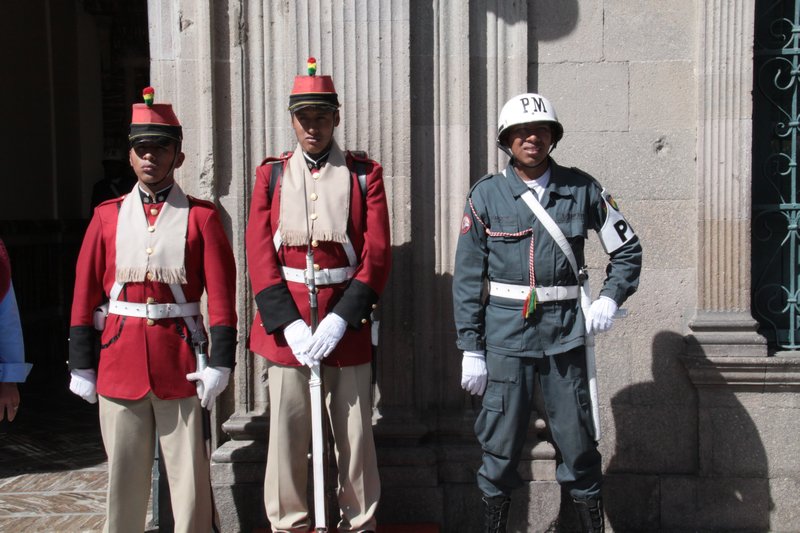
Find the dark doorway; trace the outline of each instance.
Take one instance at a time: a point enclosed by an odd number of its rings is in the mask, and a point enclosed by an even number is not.
[[[91,213],[91,196],[95,183],[103,177],[103,161],[111,157],[125,159],[127,148],[126,138],[131,105],[149,80],[149,54],[146,0],[108,0],[60,1],[36,0],[8,4],[2,22],[3,49],[18,52],[2,54],[3,71],[13,73],[14,83],[7,89],[17,97],[4,104],[3,123],[11,133],[10,143],[3,143],[4,181],[6,193],[0,199],[0,235],[6,243],[12,261],[13,279],[22,317],[28,361],[35,364],[25,389],[31,389],[57,378],[62,387],[66,378],[66,351],[75,259],[86,223]]]
[[[0,422],[0,435],[12,436],[4,442],[17,442],[29,436],[27,447],[20,443],[20,458],[4,448],[2,469],[15,468],[24,471],[47,467],[59,469],[56,458],[65,454],[75,459],[81,452],[58,447],[92,441],[95,453],[80,460],[90,461],[99,454],[104,459],[98,437],[87,441],[86,435],[97,431],[97,410],[68,392],[67,344],[76,257],[91,210],[92,189],[104,175],[104,160],[111,158],[126,160],[130,106],[149,82],[149,50],[146,0],[33,0],[5,4],[0,30],[4,53],[0,59],[9,98],[3,104],[2,123],[6,130],[0,154],[4,194],[0,196],[0,236],[7,245],[12,264],[12,277],[23,323],[26,359],[34,365],[26,383],[20,385],[21,407],[14,423]],[[71,440],[62,436],[71,431],[83,435]]]

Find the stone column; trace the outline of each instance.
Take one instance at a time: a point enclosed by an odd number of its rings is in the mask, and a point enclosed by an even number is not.
[[[455,244],[464,200],[470,181],[470,87],[469,24],[470,2],[443,0],[426,4],[418,3],[412,8],[412,17],[416,22],[411,31],[411,156],[410,165],[412,189],[410,219],[413,240],[410,244],[410,254],[415,268],[407,280],[413,289],[411,319],[415,365],[413,369],[413,407],[432,432],[442,431],[442,425],[456,434],[469,425],[469,420],[461,419],[460,408],[443,415],[442,410],[446,401],[463,403],[463,396],[455,397],[459,380],[460,358],[456,353],[452,317],[451,279]],[[429,447],[426,451],[431,460],[426,477],[426,516],[441,524],[445,508],[457,505],[457,495],[447,494],[447,506],[441,482],[436,451]],[[452,447],[445,451],[447,461],[460,459],[460,450]],[[444,475],[458,475],[461,469],[451,468]]]
[[[240,206],[248,183],[241,179],[241,157],[237,156],[239,143],[232,143],[228,135],[232,122],[240,113],[231,113],[229,87],[223,82],[231,77],[227,74],[232,63],[227,56],[228,45],[227,16],[225,4],[191,0],[148,0],[148,16],[151,64],[151,84],[156,89],[155,102],[171,102],[183,126],[184,138],[182,149],[186,156],[185,164],[176,173],[176,179],[187,194],[215,202],[218,206],[220,217],[231,241],[239,271],[237,282],[237,314],[244,323],[252,312],[247,286],[243,282],[244,249],[242,244],[244,210]],[[235,410],[233,397],[247,388],[242,386],[245,380],[248,356],[245,352],[246,329],[240,323],[237,365],[229,390],[217,403],[212,413],[213,445],[217,446],[224,436],[218,428]],[[168,489],[162,478],[159,483],[160,521],[162,526],[170,525]]]
[[[750,235],[751,203],[752,61],[754,4],[748,0],[698,2],[699,39],[698,88],[698,137],[697,154],[699,218],[698,233],[697,313],[689,325],[691,333],[688,337],[690,354],[713,356],[766,356],[766,340],[757,333],[757,323],[750,312]]]
[[[484,111],[481,115],[473,117],[471,133],[473,151],[471,170],[480,175],[503,168],[509,158],[496,147],[497,124],[502,106],[512,96],[528,91],[535,92],[535,88],[530,85],[528,74],[528,23],[528,3],[524,1],[481,0],[471,2],[470,43],[471,50],[470,93],[472,109]]]
[[[698,426],[697,477],[688,477],[677,487],[663,486],[666,501],[672,491],[683,495],[692,491],[717,494],[714,510],[699,517],[690,513],[669,515],[669,524],[680,528],[682,520],[698,527],[769,529],[773,505],[780,497],[770,497],[770,490],[781,485],[772,478],[773,458],[795,457],[796,453],[787,443],[763,438],[767,427],[792,424],[796,417],[790,398],[800,382],[800,362],[796,358],[768,357],[766,341],[757,331],[757,324],[750,314],[750,285],[751,153],[753,65],[752,56],[755,3],[744,0],[716,0],[698,4],[700,27],[699,97],[698,174],[699,222],[698,245],[698,311],[691,323],[686,356],[681,359],[697,392]],[[743,503],[740,494],[751,495]],[[736,426],[735,432],[720,429]]]
[[[465,197],[470,185],[470,145],[469,2],[447,0],[434,3],[429,13],[414,12],[419,20],[426,19],[424,27],[415,27],[412,42],[412,92],[415,104],[412,110],[412,152],[411,169],[413,193],[411,225],[414,236],[412,249],[415,263],[419,265],[413,282],[425,297],[426,305],[419,298],[417,306],[417,346],[420,362],[415,376],[421,389],[415,403],[424,410],[441,404],[454,390],[453,384],[458,378],[454,370],[459,360],[455,354],[455,340],[452,324],[451,276],[457,236]],[[426,324],[442,324],[444,328],[429,328]]]
[[[240,318],[238,362],[245,360],[246,326],[252,311],[249,295],[244,279],[244,256],[243,235],[245,210],[243,204],[251,183],[243,176],[251,172],[245,164],[242,143],[232,142],[231,134],[241,135],[243,110],[241,104],[240,83],[229,87],[227,82],[241,67],[237,46],[237,25],[229,29],[227,6],[220,3],[185,1],[148,0],[151,65],[151,82],[156,90],[156,101],[171,102],[183,126],[184,134],[183,150],[186,155],[185,164],[176,172],[177,180],[188,194],[215,202],[232,244],[238,268],[237,299],[237,312]],[[234,411],[233,393],[228,393],[214,411],[216,426]],[[238,364],[231,389],[239,393],[246,391],[244,374],[249,364]]]

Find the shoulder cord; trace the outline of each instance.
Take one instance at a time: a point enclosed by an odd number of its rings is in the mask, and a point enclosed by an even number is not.
[[[513,233],[509,232],[498,232],[490,230],[475,210],[472,199],[470,196],[469,201],[470,208],[476,220],[482,225],[487,236],[494,237],[523,237],[530,234],[529,257],[529,284],[530,292],[524,303],[522,312],[524,318],[527,318],[532,312],[536,305],[535,279],[534,266],[534,239],[533,228],[528,228],[522,231]]]

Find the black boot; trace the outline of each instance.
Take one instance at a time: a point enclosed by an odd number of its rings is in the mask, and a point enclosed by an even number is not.
[[[505,533],[507,524],[510,504],[510,498],[506,496],[487,497],[485,496],[482,498],[485,505],[484,533]]]
[[[578,515],[583,533],[604,533],[604,516],[602,502],[601,498],[581,500],[575,499],[573,501]]]

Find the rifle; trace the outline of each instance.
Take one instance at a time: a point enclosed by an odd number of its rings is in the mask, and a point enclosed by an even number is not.
[[[325,490],[325,453],[324,448],[326,440],[324,427],[322,378],[320,364],[318,363],[311,367],[311,375],[309,381],[309,385],[311,404],[312,432],[312,461],[315,526],[315,531],[321,533],[327,532],[327,514]],[[309,292],[311,332],[315,331],[318,325],[318,307],[314,267],[313,248],[309,245],[306,257],[306,283]]]
[[[202,372],[208,365],[207,342],[206,334],[199,328],[192,332],[192,341],[196,356],[197,368],[197,372]],[[209,408],[201,408],[202,414],[201,418],[202,422],[202,433],[205,445],[207,459],[211,459],[211,434],[210,405]],[[202,380],[197,380],[196,385],[198,393],[198,397],[202,397],[204,392],[204,385]]]
[[[184,320],[191,335],[192,346],[196,356],[197,372],[202,372],[208,365],[209,360],[208,355],[208,339],[202,325],[202,314],[195,317],[185,315]],[[201,408],[202,432],[205,445],[206,456],[209,461],[211,457],[211,421],[210,417],[211,405],[207,408]],[[170,288],[176,303],[186,303],[186,298],[180,283],[172,283]],[[198,397],[202,398],[204,390],[204,386],[202,380],[197,380],[196,386]]]

